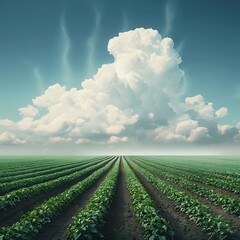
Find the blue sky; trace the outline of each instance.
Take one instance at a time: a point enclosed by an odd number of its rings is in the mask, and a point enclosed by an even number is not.
[[[48,87],[58,83],[66,86],[69,91],[72,87],[81,88],[81,83],[87,78],[91,78],[103,64],[114,62],[113,57],[108,51],[108,40],[121,33],[138,28],[151,28],[156,30],[164,37],[169,37],[174,41],[174,45],[182,60],[179,66],[185,73],[185,82],[184,93],[180,98],[184,99],[189,96],[202,95],[206,102],[213,102],[215,110],[225,106],[228,110],[228,114],[224,118],[218,119],[217,123],[235,126],[240,120],[239,114],[240,92],[240,50],[238,46],[240,41],[240,30],[238,25],[240,21],[240,16],[239,12],[240,4],[238,0],[214,0],[210,1],[204,0],[195,0],[165,1],[156,0],[142,1],[137,0],[127,1],[99,1],[71,0],[67,1],[47,0],[38,1],[26,0],[0,0],[0,94],[1,98],[0,105],[0,119],[9,119],[13,121],[19,121],[21,117],[18,110],[32,103],[32,99],[43,94]]]

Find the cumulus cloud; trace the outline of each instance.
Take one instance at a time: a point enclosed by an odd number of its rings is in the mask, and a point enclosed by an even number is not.
[[[221,118],[226,116],[228,113],[228,109],[225,107],[220,108],[219,110],[217,110],[215,114],[216,114],[216,116]]]
[[[156,137],[155,135],[155,140],[160,141],[170,142],[174,141],[187,142],[194,142],[203,140],[209,138],[208,129],[205,127],[199,126],[199,123],[196,121],[190,119],[188,120],[184,120],[175,124],[173,123],[169,126],[165,126],[155,129]]]
[[[127,142],[128,141],[128,137],[123,137],[111,136],[108,142],[109,143],[111,144],[123,142]]]
[[[24,144],[25,142],[25,140],[21,140],[19,139],[15,136],[14,135],[14,134],[8,132],[4,132],[0,134],[0,144]]]
[[[38,114],[39,110],[35,107],[31,106],[33,105],[28,105],[27,107],[19,108],[20,116],[21,114],[24,118],[27,117],[34,117]]]
[[[114,62],[102,66],[92,78],[84,80],[81,87],[69,89],[59,84],[52,85],[42,95],[32,99],[32,104],[19,109],[20,114],[22,118],[16,122],[9,120],[0,120],[0,126],[1,142],[44,143],[69,143],[78,145],[95,144],[123,144],[145,142],[201,142],[221,136],[226,136],[227,127],[217,125],[217,119],[226,116],[227,108],[223,107],[217,110],[214,109],[213,103],[206,101],[202,95],[187,97],[182,102],[184,82],[184,72],[180,67],[182,60],[174,48],[173,40],[169,38],[163,38],[156,30],[139,28],[134,30],[122,33],[109,40],[108,51],[114,58]],[[232,138],[239,133],[239,129],[232,127],[235,131],[231,130]]]
[[[185,100],[185,107],[186,111],[188,111],[194,113],[196,116],[205,120],[211,120],[217,117],[222,118],[220,117],[224,117],[227,115],[228,109],[225,107],[223,107],[217,110],[217,111],[213,108],[213,104],[212,102],[206,103],[206,102],[202,95],[198,94],[200,95],[198,95],[191,97],[187,97]]]
[[[66,138],[57,136],[53,137],[51,137],[50,136],[49,141],[54,143],[61,142],[68,142],[72,140],[70,138]]]

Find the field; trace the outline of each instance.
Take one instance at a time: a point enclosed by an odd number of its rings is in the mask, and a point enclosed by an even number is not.
[[[71,157],[67,158],[42,157],[0,158],[0,240],[23,239],[45,240],[52,239],[138,239],[159,239],[196,240],[217,239],[240,240],[240,158],[234,157],[194,157],[122,156],[101,156],[99,157]]]

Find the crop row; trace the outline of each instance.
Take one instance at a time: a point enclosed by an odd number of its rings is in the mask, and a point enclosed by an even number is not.
[[[39,161],[41,160],[36,160],[33,162],[29,162],[27,165],[23,163],[25,162],[19,161],[19,163],[10,164],[12,165],[8,167],[5,166],[1,166],[0,175],[2,177],[18,175],[18,174],[23,172],[24,173],[33,170],[33,171],[36,170],[40,169],[49,168],[57,166],[66,164],[66,162],[69,163],[73,163],[73,161],[67,160],[63,161],[53,161],[45,160]]]
[[[126,179],[127,187],[129,191],[131,197],[134,210],[136,216],[139,221],[144,232],[145,239],[172,239],[173,233],[169,224],[165,219],[161,217],[159,212],[155,209],[154,204],[150,196],[146,191],[139,181],[134,173],[128,165],[126,161],[124,161],[124,167],[126,175]]]
[[[145,169],[139,166],[133,162],[131,162],[135,169],[140,172],[147,181],[148,181],[161,192],[167,196],[181,212],[183,212],[188,216],[190,220],[194,221],[196,224],[201,226],[203,230],[207,232],[209,239],[215,239],[215,238],[220,240],[225,239],[234,232],[233,228],[229,222],[224,219],[220,216],[216,216],[212,214],[211,210],[206,206],[202,204],[196,199],[183,192],[179,191],[170,185],[155,176]]]
[[[203,175],[199,175],[192,173],[188,171],[184,171],[173,167],[165,167],[155,162],[156,163],[152,163],[156,166],[161,166],[161,168],[171,172],[176,173],[182,176],[183,177],[193,181],[195,181],[210,185],[215,186],[222,189],[233,192],[239,194],[240,192],[240,185],[235,183],[236,182],[230,182],[226,180],[226,181],[219,179],[213,176],[209,176],[207,177]]]
[[[203,169],[195,169],[187,167],[173,165],[163,164],[164,165],[168,167],[169,167],[180,170],[181,171],[190,173],[196,175],[201,175],[203,177],[213,177],[217,179],[227,181],[231,183],[240,183],[240,178],[236,176],[229,176],[228,174],[226,175],[222,172],[211,171]]]
[[[214,170],[214,171],[203,169],[197,168],[199,169],[197,169],[193,167],[186,167],[175,163],[171,163],[161,162],[161,160],[150,160],[148,159],[147,161],[152,163],[161,165],[161,166],[179,170],[184,172],[188,172],[194,174],[201,175],[207,177],[213,177],[217,178],[221,180],[224,180],[235,183],[237,182],[240,183],[240,174],[227,171],[223,172],[224,171],[218,171]],[[145,160],[147,159],[143,159],[141,160]]]
[[[181,170],[193,172],[197,174],[201,174],[212,175],[216,176],[217,178],[224,179],[237,182],[240,182],[240,173],[235,172],[228,170],[223,170],[225,171],[213,169],[212,170],[206,169],[201,167],[201,165],[196,165],[192,166],[188,164],[187,166],[184,165],[178,162],[170,162],[162,161],[162,159],[147,159],[148,162],[151,162],[160,164],[163,166],[174,168]],[[142,158],[140,159],[146,160],[146,158]]]
[[[101,230],[105,222],[104,220],[107,214],[113,200],[116,188],[117,181],[119,172],[119,161],[117,161],[114,167],[101,184],[89,201],[86,206],[79,214],[74,217],[72,222],[68,228],[68,238],[66,238],[70,240],[87,239],[97,239],[103,237]]]
[[[52,180],[42,183],[31,186],[26,188],[22,188],[11,192],[6,194],[7,195],[0,196],[0,212],[8,210],[10,208],[14,207],[15,205],[33,197],[39,194],[50,191],[57,187],[62,186],[75,180],[86,174],[87,174],[101,167],[106,164],[109,160],[105,160],[107,161],[102,161],[99,163],[94,164],[90,163],[87,165],[85,165],[86,168],[65,176]]]
[[[213,191],[213,190],[195,183],[193,183],[185,179],[185,178],[174,175],[162,170],[155,166],[153,167],[152,165],[144,163],[139,161],[140,162],[135,162],[141,166],[145,167],[153,172],[154,172],[162,176],[166,179],[174,182],[178,184],[182,187],[202,197],[203,197],[217,205],[220,205],[224,210],[229,212],[238,216],[240,216],[240,200],[238,199],[234,199],[219,193]]]
[[[35,172],[36,171],[32,172],[26,173],[13,176],[3,177],[0,179],[0,183],[11,182],[22,179],[31,178],[38,176],[41,176],[46,175],[52,173],[56,173],[56,172],[64,170],[73,168],[83,164],[88,163],[92,161],[96,161],[95,159],[93,160],[88,160],[76,162],[69,164],[65,164],[54,167],[49,168],[51,169],[44,170],[46,169],[41,170],[41,168],[39,171]]]
[[[23,215],[19,221],[12,225],[4,227],[0,229],[0,239],[2,240],[27,239],[31,239],[47,224],[52,221],[58,216],[76,199],[88,188],[102,176],[112,165],[112,160],[104,167],[96,171],[88,177],[76,184],[60,194],[47,200],[41,204],[31,211]]]
[[[86,161],[89,160],[95,160],[99,159],[98,157],[92,158],[84,158],[82,157],[78,159],[65,159],[61,158],[57,159],[50,159],[28,160],[28,165],[24,164],[24,161],[19,160],[16,162],[11,164],[11,168],[5,168],[4,166],[0,165],[0,178],[4,177],[8,177],[25,174],[28,173],[32,173],[44,170],[48,170],[54,168],[60,167],[65,165],[65,166],[80,162]]]
[[[0,195],[1,195],[5,194],[13,190],[18,189],[40,183],[55,179],[75,172],[81,170],[90,164],[93,165],[102,160],[97,160],[99,161],[94,161],[90,163],[87,162],[76,167],[72,169],[73,168],[68,169],[58,172],[35,177],[31,178],[31,177],[25,179],[21,179],[16,181],[4,183],[0,184]]]

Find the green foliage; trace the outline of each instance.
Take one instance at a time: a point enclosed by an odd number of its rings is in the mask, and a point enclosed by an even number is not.
[[[0,196],[0,212],[8,210],[8,209],[13,207],[17,204],[32,197],[42,193],[45,192],[49,191],[55,188],[56,187],[66,184],[88,173],[97,169],[105,164],[105,161],[100,160],[100,162],[98,161],[94,161],[94,163],[91,162],[83,167],[80,167],[80,170],[68,175],[52,180],[25,188],[18,189],[2,196]]]
[[[2,177],[0,179],[0,183],[12,182],[17,180],[29,178],[33,178],[33,177],[46,175],[52,173],[77,167],[85,164],[90,162],[89,160],[85,160],[87,161],[76,162],[68,164],[61,164],[57,166],[53,166],[49,168],[45,169],[38,169],[38,171],[35,171],[35,169],[33,169],[33,172],[22,173],[22,171],[20,174],[12,176],[13,175]]]
[[[81,211],[78,215],[74,217],[72,222],[68,229],[68,240],[89,239],[95,239],[103,237],[100,231],[104,223],[104,218],[106,217],[114,196],[119,170],[119,160],[112,170],[107,176],[100,186],[96,191],[86,206],[83,211]]]
[[[160,165],[153,165],[148,163],[144,161],[134,161],[140,166],[142,166],[162,176],[166,179],[174,182],[178,184],[182,187],[200,196],[201,197],[203,197],[217,205],[219,205],[226,211],[235,215],[240,216],[240,199],[234,199],[232,198],[216,192],[209,188],[189,181],[182,176],[181,177],[167,172],[162,170]]]
[[[214,175],[213,172],[206,171],[200,170],[195,170],[184,167],[175,166],[174,164],[163,164],[159,162],[155,161],[154,160],[154,165],[156,166],[160,166],[161,164],[161,168],[178,174],[185,178],[189,179],[190,180],[199,182],[213,186],[215,186],[219,188],[239,194],[240,192],[240,185],[239,181],[240,181],[239,175],[240,174],[227,171],[226,172],[227,175],[224,175],[222,172]],[[148,162],[152,162],[150,161],[148,160]]]
[[[124,165],[126,176],[126,181],[129,192],[132,199],[132,202],[135,214],[141,225],[143,229],[145,236],[144,234],[145,239],[172,239],[173,233],[169,224],[164,218],[160,217],[159,212],[155,208],[152,200],[149,194],[148,194],[126,162],[124,160]]]
[[[169,198],[175,204],[176,208],[185,213],[189,218],[189,219],[193,221],[198,225],[202,227],[204,231],[208,232],[209,239],[227,239],[228,236],[234,232],[233,228],[229,222],[225,220],[220,216],[214,216],[211,211],[208,207],[202,204],[196,199],[183,192],[177,190],[170,185],[156,177],[148,171],[133,162],[131,162],[135,169],[136,169],[142,174],[144,178],[148,181],[155,187]]]
[[[60,194],[47,200],[41,204],[31,211],[23,215],[20,220],[11,226],[7,226],[0,229],[0,239],[3,240],[28,239],[33,239],[36,234],[42,229],[44,225],[50,222],[55,218],[60,215],[63,211],[65,209],[86,190],[90,186],[96,181],[100,178],[100,176],[110,168],[112,164],[112,161],[102,168],[96,171],[88,177],[76,184]]]
[[[84,168],[89,165],[89,163],[86,163],[84,164],[74,168],[64,170],[60,172],[57,172],[41,176],[31,177],[25,179],[15,180],[17,181],[8,182],[0,184],[0,195],[2,195],[16,189],[18,189],[36,184],[44,182],[61,177],[75,172]],[[90,164],[93,165],[95,164],[95,162],[91,162]]]

